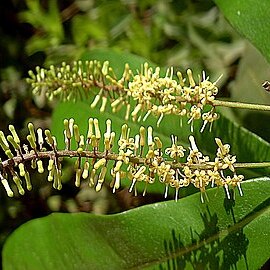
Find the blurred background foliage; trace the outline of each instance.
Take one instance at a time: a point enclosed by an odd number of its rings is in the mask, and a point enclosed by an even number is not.
[[[24,79],[29,69],[33,69],[38,65],[47,67],[52,64],[58,64],[63,61],[69,62],[79,59],[81,55],[90,50],[98,48],[109,48],[116,51],[133,53],[143,57],[161,66],[174,66],[182,72],[191,67],[195,74],[205,70],[213,80],[224,74],[219,83],[221,98],[250,102],[269,103],[270,99],[269,94],[261,86],[262,82],[269,77],[269,65],[255,48],[237,34],[226,21],[213,2],[209,0],[184,0],[180,1],[148,0],[79,0],[75,1],[69,0],[13,0],[0,2],[0,18],[1,22],[0,35],[0,130],[6,130],[9,123],[15,124],[22,136],[25,132],[25,123],[31,121],[43,127],[49,126],[51,113],[54,104],[49,105],[39,98],[32,97],[31,92]],[[79,192],[67,182],[60,193],[53,191],[49,184],[41,184],[41,175],[36,175],[34,185],[39,187],[25,196],[8,199],[4,191],[0,188],[0,240],[2,244],[8,234],[26,220],[46,215],[53,211],[71,212],[82,211],[101,213],[111,213],[121,211],[147,203],[164,199],[153,196],[135,198],[125,190],[121,190],[114,196],[105,190],[97,195],[89,191]],[[259,119],[266,118],[268,114],[253,114],[243,111],[224,110],[224,113],[269,141],[270,128],[266,126],[261,127]],[[67,169],[66,174],[71,174]]]

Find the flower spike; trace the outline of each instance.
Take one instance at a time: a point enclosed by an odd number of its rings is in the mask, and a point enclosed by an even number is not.
[[[181,72],[177,72],[177,76],[174,79],[173,72],[173,68],[168,68],[165,76],[161,76],[159,66],[154,69],[147,63],[142,66],[141,71],[134,75],[128,64],[125,67],[122,77],[117,79],[108,61],[102,63],[98,61],[74,61],[73,67],[63,62],[61,67],[55,67],[53,66],[48,69],[37,67],[36,72],[30,71],[27,81],[32,87],[34,93],[39,94],[44,91],[49,99],[58,97],[65,101],[72,100],[76,101],[81,95],[81,91],[84,91],[86,95],[92,94],[93,100],[90,105],[93,109],[100,103],[100,111],[103,112],[109,103],[114,113],[124,107],[126,108],[125,118],[127,121],[130,115],[133,121],[145,121],[150,114],[157,116],[157,126],[159,126],[165,115],[171,114],[189,117],[188,122],[191,126],[193,132],[193,122],[199,119],[203,119],[203,125],[200,131],[203,131],[208,123],[212,124],[219,116],[214,112],[215,108],[213,103],[218,92],[217,81],[213,83],[205,76],[204,71],[198,83],[196,83],[191,70],[187,69],[187,83]],[[210,110],[205,111],[205,105],[211,106]],[[132,98],[135,102],[134,106],[134,102],[130,102]]]
[[[11,135],[7,135],[7,141],[4,134],[0,131],[0,144],[8,159],[1,162],[0,179],[9,197],[14,195],[10,187],[9,181],[9,174],[21,195],[25,193],[22,181],[19,177],[24,177],[27,190],[32,190],[30,178],[26,163],[31,162],[32,168],[41,173],[47,172],[47,180],[53,182],[53,188],[61,189],[62,162],[63,158],[75,158],[74,170],[75,174],[75,186],[79,187],[82,181],[89,181],[89,186],[94,187],[96,191],[100,191],[107,177],[112,178],[111,185],[113,193],[120,188],[121,182],[124,178],[130,181],[129,191],[137,194],[137,185],[144,183],[143,195],[145,195],[147,186],[159,181],[165,185],[164,197],[168,197],[169,189],[175,189],[175,200],[178,200],[180,189],[192,185],[199,189],[202,194],[201,198],[202,202],[207,198],[206,192],[207,186],[223,186],[226,192],[226,196],[230,198],[229,187],[238,188],[241,196],[243,195],[240,185],[244,177],[237,174],[235,169],[236,157],[230,154],[230,146],[221,142],[220,138],[215,138],[218,148],[213,162],[200,151],[193,136],[189,137],[190,143],[189,154],[177,140],[177,136],[171,135],[172,145],[166,148],[163,155],[163,144],[160,138],[154,135],[153,127],[146,128],[141,126],[134,138],[130,136],[130,128],[125,124],[123,125],[117,141],[118,150],[113,152],[112,149],[116,135],[112,128],[112,123],[110,119],[106,119],[106,128],[103,132],[99,127],[99,120],[91,117],[88,122],[89,126],[86,136],[80,134],[78,125],[71,119],[65,119],[63,123],[64,137],[66,144],[65,150],[58,150],[56,140],[49,129],[43,130],[38,127],[36,137],[34,124],[28,124],[29,132],[27,139],[30,145],[24,145],[21,150],[20,141],[14,127],[10,127]],[[77,144],[74,150],[70,141],[73,137]],[[48,167],[44,168],[43,159],[48,159]],[[47,140],[46,148],[42,143]],[[13,148],[9,149],[9,141]],[[40,147],[35,144],[37,139]],[[113,168],[108,170],[111,163]]]

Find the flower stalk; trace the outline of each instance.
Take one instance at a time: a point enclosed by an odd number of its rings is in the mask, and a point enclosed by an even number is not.
[[[144,196],[148,186],[158,181],[164,184],[165,189],[164,196],[167,197],[169,189],[175,189],[175,200],[178,199],[180,189],[192,185],[199,189],[200,193],[205,194],[207,188],[216,186],[225,188],[227,198],[230,198],[229,187],[238,188],[241,196],[242,192],[240,185],[244,178],[235,171],[240,168],[252,168],[269,166],[270,162],[260,163],[236,163],[236,157],[230,154],[230,145],[222,143],[220,139],[216,138],[217,149],[216,156],[212,161],[198,149],[194,136],[189,137],[190,145],[189,150],[180,145],[176,136],[171,136],[171,146],[165,147],[160,138],[154,135],[153,127],[146,128],[142,126],[134,137],[130,137],[130,128],[124,124],[119,135],[119,139],[115,140],[116,135],[112,128],[111,119],[106,120],[106,130],[101,132],[98,119],[90,118],[86,137],[80,134],[79,127],[75,124],[73,119],[65,119],[63,125],[64,140],[66,144],[66,149],[58,149],[56,139],[49,130],[35,129],[32,123],[28,124],[29,133],[28,137],[28,144],[21,146],[21,142],[14,128],[10,128],[12,139],[7,140],[3,132],[0,132],[0,146],[8,158],[0,162],[0,179],[9,197],[13,196],[12,186],[9,179],[11,178],[22,196],[25,192],[24,188],[32,190],[28,163],[41,174],[47,172],[47,180],[53,183],[53,187],[61,190],[62,164],[63,158],[75,158],[74,169],[75,186],[79,187],[82,181],[88,181],[89,186],[100,192],[105,181],[110,179],[113,193],[121,187],[121,182],[125,179],[130,181],[129,191],[137,194],[137,183],[145,183]],[[45,159],[49,160],[47,168],[44,168],[43,162]],[[75,149],[71,149],[73,140],[76,145]],[[16,138],[17,144],[13,144]],[[202,201],[205,199],[202,194]],[[25,178],[25,183],[21,178]]]
[[[256,110],[263,111],[270,111],[270,105],[255,104],[249,103],[239,102],[233,101],[235,102],[230,101],[214,100],[212,103],[212,105],[216,107],[217,106],[221,106],[233,108],[242,109]]]
[[[193,121],[202,120],[201,133],[210,123],[210,131],[214,121],[220,118],[216,112],[216,107],[219,106],[266,111],[270,111],[270,106],[264,105],[235,102],[218,100],[215,98],[218,92],[217,81],[211,82],[204,72],[197,83],[196,83],[191,70],[187,70],[187,79],[178,71],[174,77],[173,68],[168,68],[166,74],[162,76],[159,66],[154,69],[146,63],[141,67],[141,71],[135,75],[127,63],[121,77],[117,79],[108,61],[103,62],[95,61],[79,61],[73,63],[72,67],[63,62],[61,68],[52,66],[48,69],[37,67],[36,72],[30,71],[27,81],[32,86],[34,94],[39,94],[44,91],[49,100],[57,97],[63,100],[76,100],[90,95],[94,96],[91,108],[99,106],[100,112],[104,112],[105,108],[111,103],[112,112],[116,112],[126,107],[125,120],[131,117],[133,121],[145,121],[151,114],[157,117],[157,126],[159,126],[164,117],[169,114],[173,114],[182,117],[186,116],[193,132]],[[99,89],[97,93],[95,89]]]

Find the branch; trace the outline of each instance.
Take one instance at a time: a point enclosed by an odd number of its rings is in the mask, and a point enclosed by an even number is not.
[[[64,133],[66,149],[62,150],[58,149],[56,139],[49,130],[35,129],[32,123],[28,123],[29,134],[27,138],[29,144],[21,146],[20,140],[13,126],[8,126],[11,134],[6,137],[0,130],[0,145],[8,159],[1,162],[1,171],[0,175],[1,181],[9,196],[13,196],[13,191],[9,187],[9,175],[15,183],[21,196],[25,193],[22,182],[21,177],[25,177],[26,187],[28,191],[32,189],[27,163],[31,163],[32,168],[44,174],[43,160],[48,158],[48,181],[52,181],[54,188],[61,189],[62,158],[75,158],[74,168],[75,178],[75,184],[78,188],[83,180],[87,180],[90,186],[99,191],[102,187],[106,177],[111,178],[111,186],[114,192],[119,188],[123,179],[131,180],[129,191],[137,193],[135,185],[139,182],[145,182],[145,189],[142,195],[145,195],[147,185],[152,184],[158,181],[165,185],[165,197],[167,197],[169,187],[175,189],[175,200],[177,200],[180,188],[192,185],[200,190],[203,195],[208,185],[224,187],[228,198],[230,198],[229,187],[237,187],[242,195],[240,184],[244,177],[237,174],[235,168],[239,167],[234,156],[229,153],[230,145],[222,143],[220,139],[216,138],[217,150],[215,159],[210,162],[209,157],[200,152],[193,136],[189,137],[190,142],[189,153],[185,156],[186,149],[178,143],[176,136],[172,136],[171,145],[164,149],[163,144],[159,137],[154,137],[152,127],[144,128],[142,125],[137,135],[130,137],[130,129],[125,123],[122,127],[120,137],[115,143],[115,133],[111,129],[111,120],[106,120],[106,132],[100,132],[98,119],[90,118],[88,122],[88,131],[86,136],[80,134],[79,127],[75,124],[73,119],[64,119]],[[72,141],[77,145],[75,149],[71,149]]]
[[[214,100],[213,102],[212,100],[212,105],[215,106],[221,106],[234,108],[245,109],[255,110],[264,111],[270,111],[270,105],[252,104],[248,103],[236,102],[224,101],[218,100]]]

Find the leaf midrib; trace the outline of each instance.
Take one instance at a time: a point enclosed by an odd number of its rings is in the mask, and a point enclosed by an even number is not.
[[[170,256],[163,256],[163,257],[153,261],[141,264],[139,264],[130,268],[130,267],[125,269],[128,269],[133,270],[147,268],[153,266],[158,265],[167,261],[178,257],[183,256],[198,249],[199,249],[205,245],[217,240],[218,239],[222,237],[224,237],[231,233],[235,232],[240,229],[243,228],[258,217],[263,215],[264,214],[269,211],[270,213],[270,205],[268,205],[260,210],[250,215],[251,214],[249,214],[239,221],[234,224],[234,225],[229,227],[229,228],[221,230],[217,233],[213,235],[206,240],[200,241],[195,244],[185,246],[185,248],[177,251],[170,252]],[[261,203],[264,204],[265,202]]]

